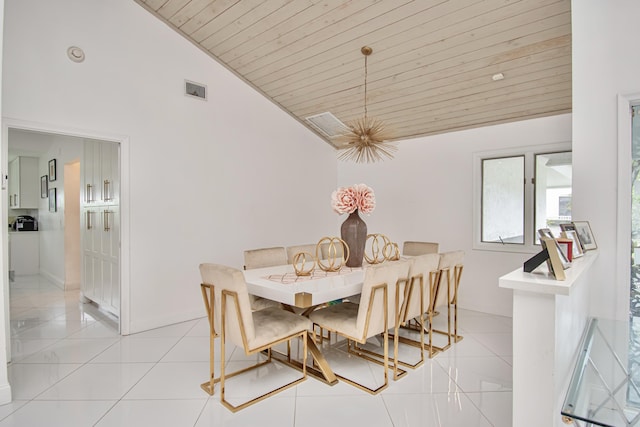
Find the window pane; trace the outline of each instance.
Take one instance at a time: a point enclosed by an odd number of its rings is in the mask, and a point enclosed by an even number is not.
[[[536,236],[539,228],[549,228],[555,237],[559,237],[561,232],[559,224],[571,221],[572,171],[572,153],[568,152],[538,154],[535,158],[535,202],[536,206],[535,215],[535,228],[534,232]]]
[[[483,159],[482,164],[482,242],[496,242],[524,244],[524,156],[517,156],[493,159]]]

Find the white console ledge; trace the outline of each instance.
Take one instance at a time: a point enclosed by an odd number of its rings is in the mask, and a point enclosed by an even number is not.
[[[565,270],[565,280],[557,281],[549,271],[545,262],[531,273],[525,273],[521,267],[499,278],[499,287],[513,290],[513,414],[512,425],[519,427],[562,427],[561,409],[582,332],[586,324],[589,312],[589,290],[588,271],[597,257],[597,251],[588,251],[584,256],[574,260],[571,267]]]
[[[553,275],[547,268],[546,262],[542,264],[531,273],[524,272],[522,267],[503,276],[499,280],[499,287],[532,292],[543,294],[570,295],[572,288],[584,272],[589,269],[597,256],[597,251],[590,251],[581,257],[574,259],[570,268],[565,270],[565,280],[556,280]]]

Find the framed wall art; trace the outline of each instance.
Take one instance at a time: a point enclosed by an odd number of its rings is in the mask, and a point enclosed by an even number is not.
[[[56,188],[53,188],[49,189],[49,211],[52,212],[56,212],[57,210],[57,190]]]
[[[41,182],[41,198],[47,198],[48,196],[48,177],[49,176],[45,175],[40,178]]]
[[[56,176],[57,172],[56,167],[56,159],[51,159],[48,163],[49,168],[49,172],[48,177],[49,182],[52,182],[56,180]]]

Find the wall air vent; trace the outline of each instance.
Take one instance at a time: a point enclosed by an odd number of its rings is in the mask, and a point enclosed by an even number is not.
[[[207,100],[207,87],[199,83],[194,82],[185,80],[185,95],[192,97],[199,98],[197,99]]]
[[[306,121],[310,123],[315,128],[328,137],[333,138],[344,134],[348,131],[348,127],[331,113],[329,111],[312,116],[306,117]]]

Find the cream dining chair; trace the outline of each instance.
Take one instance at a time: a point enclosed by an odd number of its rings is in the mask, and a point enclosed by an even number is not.
[[[337,333],[347,339],[347,351],[366,360],[383,365],[384,375],[384,383],[376,388],[371,388],[336,373],[338,377],[349,384],[372,394],[377,394],[388,386],[388,370],[389,366],[388,347],[388,331],[389,323],[388,312],[389,294],[395,292],[395,285],[398,279],[401,268],[399,264],[390,262],[366,268],[361,296],[360,305],[348,302],[319,309],[311,313],[309,317],[314,324],[314,339],[317,343],[315,326]],[[370,338],[383,333],[383,362],[351,349],[352,342],[363,344]]]
[[[403,243],[403,247],[402,254],[408,256],[414,256],[433,253],[438,253],[439,248],[439,244],[435,242],[413,241],[406,241]]]
[[[405,290],[404,300],[400,313],[399,326],[416,330],[419,334],[419,340],[406,336],[399,337],[399,342],[420,348],[420,359],[417,363],[413,364],[398,360],[399,365],[415,368],[424,363],[424,349],[428,349],[430,359],[442,349],[433,345],[432,327],[437,297],[439,292],[440,280],[440,272],[439,268],[440,254],[426,254],[413,257],[410,272],[410,284]],[[428,339],[425,344],[425,329],[428,333]]]
[[[398,276],[394,285],[390,289],[388,297],[387,314],[389,321],[389,330],[393,331],[389,338],[393,338],[393,355],[392,359],[393,369],[393,379],[397,380],[405,375],[406,371],[399,368],[398,359],[398,346],[399,334],[398,330],[401,324],[401,315],[405,302],[405,298],[411,287],[410,272],[414,259],[407,260],[391,261],[395,265],[398,271]],[[384,356],[373,350],[359,346],[357,343],[354,343],[354,349],[359,352],[365,353],[379,358]]]
[[[294,260],[295,255],[301,252],[305,252],[310,254],[315,257],[316,253],[316,244],[305,244],[301,245],[288,246],[286,249],[287,259],[287,264],[292,264]]]
[[[452,337],[456,342],[460,341],[463,337],[457,334],[457,306],[460,281],[463,269],[464,251],[460,250],[441,253],[439,266],[440,276],[440,289],[437,302],[435,307],[447,307],[447,319],[448,331],[444,331],[435,329],[432,331],[442,334],[448,335],[450,341]],[[452,331],[451,308],[453,306],[453,333]]]
[[[287,253],[284,247],[272,247],[268,248],[262,248],[247,250],[244,251],[244,270],[288,264]],[[256,296],[250,294],[251,309],[258,310],[263,308],[281,306],[280,303],[264,298]]]
[[[312,325],[309,319],[275,307],[271,307],[256,311],[251,310],[246,284],[242,271],[218,264],[207,263],[199,265],[202,279],[201,287],[211,331],[210,337],[210,380],[200,385],[208,394],[213,395],[215,382],[220,382],[220,402],[233,412],[235,412],[306,380],[307,334]],[[225,383],[227,379],[262,366],[272,361],[272,348],[281,343],[287,343],[288,355],[290,359],[291,344],[298,337],[302,342],[302,376],[259,396],[237,405],[230,403],[225,397]],[[246,368],[227,374],[226,367],[225,347],[228,343],[243,349],[246,355],[252,355],[266,351],[266,359]],[[221,338],[221,348],[220,377],[215,379],[214,364],[213,339],[218,333]]]

